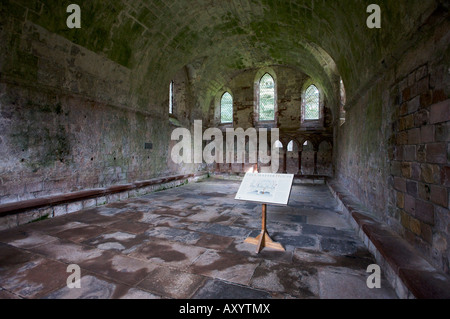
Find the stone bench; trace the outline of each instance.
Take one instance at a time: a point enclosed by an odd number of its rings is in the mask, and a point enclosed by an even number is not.
[[[14,227],[26,223],[44,216],[50,217],[54,217],[78,210],[112,202],[130,197],[135,196],[142,195],[162,188],[171,187],[170,183],[184,182],[186,180],[200,178],[206,176],[206,173],[196,173],[163,177],[126,184],[114,185],[104,188],[99,188],[80,191],[63,194],[52,195],[39,198],[9,203],[0,204],[0,230]]]
[[[368,248],[374,255],[379,265],[385,272],[387,278],[400,298],[435,299],[450,299],[450,276],[436,269],[419,254],[407,241],[403,239],[388,226],[376,220],[365,207],[361,205],[359,201],[344,188],[335,182],[328,182],[329,188],[343,209],[347,214],[347,216]]]

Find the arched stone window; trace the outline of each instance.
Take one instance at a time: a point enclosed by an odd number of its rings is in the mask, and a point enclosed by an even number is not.
[[[273,78],[270,74],[266,73],[260,80],[259,85],[259,121],[271,121],[275,120],[275,82]]]
[[[310,85],[306,90],[305,92],[303,104],[304,114],[304,119],[307,120],[319,120],[320,118],[320,94],[318,88],[314,85]]]
[[[228,123],[232,123],[233,121],[233,99],[230,93],[226,92],[222,95],[222,96],[220,104],[220,113],[221,123],[223,124]]]

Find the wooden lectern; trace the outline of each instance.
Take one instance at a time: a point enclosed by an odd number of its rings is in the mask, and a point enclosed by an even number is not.
[[[284,247],[279,243],[274,242],[270,237],[266,227],[266,214],[267,204],[262,204],[262,226],[260,236],[259,234],[256,238],[250,237],[245,240],[246,244],[247,243],[253,244],[257,246],[256,253],[258,253],[265,247],[266,247],[278,250],[285,251]]]
[[[262,221],[261,232],[256,238],[250,237],[245,240],[246,243],[257,245],[256,253],[258,253],[265,247],[283,251],[285,251],[284,247],[279,243],[274,242],[271,238],[267,230],[267,205],[269,204],[281,206],[287,206],[293,181],[294,175],[292,174],[280,174],[258,173],[247,173],[244,178],[241,184],[235,199],[260,203],[262,204]]]

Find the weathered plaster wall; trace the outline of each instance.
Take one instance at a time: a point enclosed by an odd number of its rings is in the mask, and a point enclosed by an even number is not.
[[[148,179],[154,177],[194,171],[194,167],[171,166],[169,150],[170,133],[173,128],[168,119],[168,90],[157,106],[150,105],[145,91],[141,95],[132,88],[134,74],[131,69],[50,32],[28,20],[32,11],[17,5],[17,11],[8,16],[3,16],[0,32],[0,130],[0,203],[36,198],[47,195]],[[178,84],[176,94],[177,117],[181,125],[189,125],[188,83],[182,73],[174,77]]]

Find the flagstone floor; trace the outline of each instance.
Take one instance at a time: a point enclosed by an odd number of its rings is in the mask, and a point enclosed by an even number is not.
[[[368,289],[366,282],[369,275],[365,270],[376,261],[338,211],[336,202],[325,185],[294,184],[288,207],[267,206],[267,227],[273,240],[285,246],[285,252],[264,248],[259,255],[255,253],[256,246],[243,242],[248,236],[258,236],[261,226],[261,205],[234,200],[240,182],[211,179],[167,190],[30,224],[0,233],[0,298],[91,298],[114,299],[119,298],[234,299],[299,298],[396,298],[394,291],[382,276],[381,289]],[[81,288],[68,289],[68,266],[73,264],[80,266]]]

